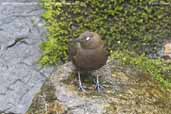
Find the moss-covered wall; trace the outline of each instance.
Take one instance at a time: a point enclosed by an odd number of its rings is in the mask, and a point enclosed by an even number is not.
[[[106,41],[111,50],[118,50],[126,49],[137,52],[138,54],[147,53],[155,53],[157,49],[161,46],[162,39],[171,38],[171,0],[83,0],[41,0],[43,4],[42,5],[46,10],[43,16],[47,23],[47,27],[49,32],[48,37],[48,41],[42,44],[44,55],[41,59],[41,64],[54,64],[61,60],[66,60],[68,51],[67,47],[68,43],[68,39],[78,37],[80,33],[86,30],[95,31],[102,35]]]

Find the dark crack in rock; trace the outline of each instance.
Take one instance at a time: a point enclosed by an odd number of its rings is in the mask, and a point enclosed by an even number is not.
[[[42,41],[45,41],[44,34],[46,34],[46,31],[43,26],[45,22],[41,19],[41,15],[43,12],[39,5],[39,0],[0,0],[0,113],[9,114],[25,114],[32,102],[34,96],[40,89],[45,80],[49,75],[52,71],[53,68],[46,68],[41,70],[37,64],[38,59],[41,55],[41,51],[39,47]]]

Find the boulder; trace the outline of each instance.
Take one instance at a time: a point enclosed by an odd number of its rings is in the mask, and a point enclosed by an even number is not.
[[[42,42],[46,40],[46,36],[47,31],[44,26],[45,22],[41,18],[43,11],[39,4],[40,4],[39,0],[0,0],[0,114],[25,114],[25,113],[32,102],[32,99],[37,92],[38,92],[48,76],[49,76],[53,69],[54,68],[50,68],[40,69],[40,65],[38,65],[38,61],[42,54],[41,52],[40,45]]]

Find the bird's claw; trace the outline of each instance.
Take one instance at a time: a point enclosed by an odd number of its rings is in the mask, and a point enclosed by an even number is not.
[[[80,86],[79,85],[79,89],[81,92],[85,92],[86,91],[85,88],[86,87]]]
[[[96,88],[97,92],[101,92],[102,88],[103,89],[105,88],[99,84],[96,84],[95,90]]]

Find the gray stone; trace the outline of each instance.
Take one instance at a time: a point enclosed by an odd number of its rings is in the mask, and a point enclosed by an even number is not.
[[[39,0],[0,0],[0,113],[7,113],[24,114],[28,109],[31,103],[34,96],[39,90],[48,75],[52,72],[53,68],[48,68],[40,69],[37,63],[38,60],[41,55],[41,52],[39,46],[43,40],[45,41],[44,35],[46,31],[43,26],[44,22],[40,17],[43,11],[39,5]]]

